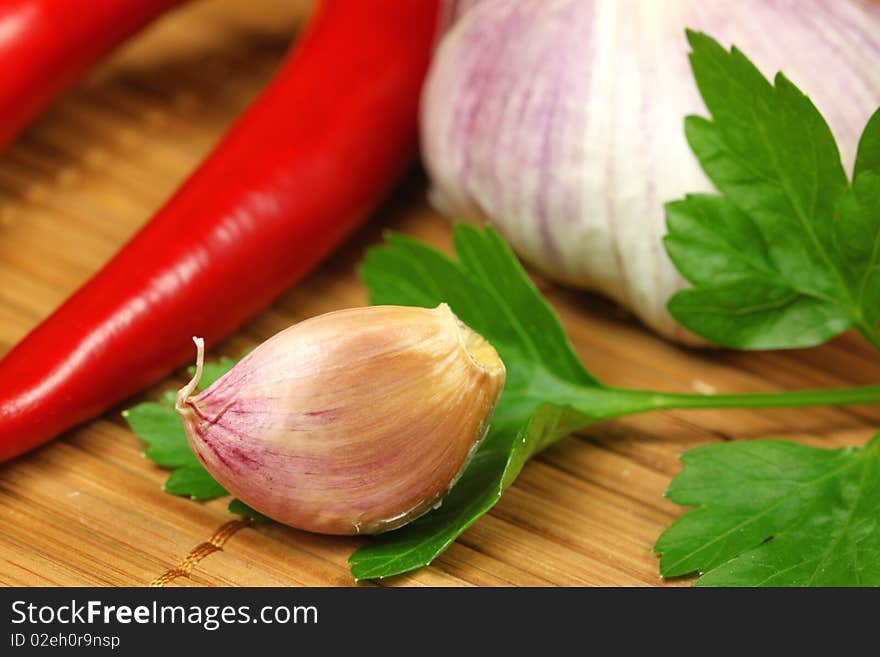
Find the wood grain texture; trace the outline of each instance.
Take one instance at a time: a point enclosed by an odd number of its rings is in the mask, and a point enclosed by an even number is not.
[[[296,29],[310,10],[309,2],[216,0],[184,8],[135,40],[48,110],[0,158],[0,355],[6,352],[105,262],[176,188],[270,76]],[[493,511],[480,520],[429,568],[381,582],[391,586],[684,585],[690,580],[661,581],[652,546],[657,537],[681,510],[662,497],[683,450],[716,441],[773,437],[826,446],[865,443],[880,423],[876,406],[806,410],[661,412],[604,423],[560,442],[531,463]],[[184,382],[183,370],[138,397],[25,457],[0,466],[0,583],[7,585],[147,585],[184,563],[188,555],[233,519],[225,510],[226,500],[197,503],[161,492],[166,473],[141,456],[142,446],[120,418],[120,409]],[[880,360],[857,336],[848,334],[819,349],[763,354],[685,350],[659,340],[614,306],[596,297],[540,282],[588,367],[611,384],[664,390],[737,392],[876,383],[880,378]],[[213,351],[235,356],[296,321],[319,313],[368,302],[354,272],[366,246],[379,242],[384,228],[399,230],[450,250],[449,224],[426,205],[424,180],[414,173],[354,239],[315,272]],[[239,526],[183,573],[160,582],[171,586],[234,585],[352,585],[346,561],[361,539],[318,536],[276,525]]]

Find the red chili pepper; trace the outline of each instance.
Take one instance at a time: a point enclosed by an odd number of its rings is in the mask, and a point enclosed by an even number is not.
[[[68,428],[103,411],[166,374],[192,357],[192,335],[203,336],[208,343],[219,340],[261,309],[332,251],[385,196],[414,156],[417,140],[417,109],[420,87],[429,61],[439,9],[437,0],[326,0],[321,6],[273,81],[234,126],[214,152],[148,224],[101,271],[0,361],[0,459],[8,459],[39,445]]]
[[[1,0],[0,5],[0,125],[0,148],[6,145],[8,141],[54,97],[86,71],[96,60],[158,16],[186,0]]]

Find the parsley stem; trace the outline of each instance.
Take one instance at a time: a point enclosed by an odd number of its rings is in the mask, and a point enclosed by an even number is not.
[[[690,394],[654,392],[630,390],[615,390],[621,393],[634,393],[650,404],[646,410],[675,409],[698,409],[796,407],[825,405],[862,404],[880,403],[880,386],[855,387],[857,388],[790,391],[770,393],[720,394]]]

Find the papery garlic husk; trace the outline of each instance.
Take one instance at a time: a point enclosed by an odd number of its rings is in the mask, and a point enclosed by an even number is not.
[[[687,145],[683,127],[686,114],[707,114],[690,70],[685,28],[704,31],[727,47],[734,43],[770,78],[780,69],[811,98],[828,122],[840,146],[843,165],[851,171],[859,134],[880,102],[880,3],[852,0],[458,0],[446,8],[455,21],[438,45],[423,92],[421,130],[423,159],[432,182],[431,201],[452,220],[491,221],[524,260],[549,277],[566,284],[596,290],[616,300],[664,336],[691,343],[695,340],[670,317],[665,304],[685,284],[663,249],[665,202],[713,189]]]
[[[376,533],[397,528],[436,506],[461,473],[485,433],[505,378],[505,368],[491,344],[459,321],[445,303],[433,309],[376,305],[333,312],[298,323],[267,340],[202,393],[191,396],[201,372],[178,395],[177,405],[193,452],[220,484],[252,508],[280,522],[306,530],[330,534]]]

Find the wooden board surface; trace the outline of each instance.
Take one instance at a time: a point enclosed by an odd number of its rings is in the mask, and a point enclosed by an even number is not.
[[[182,9],[130,44],[59,101],[0,156],[0,356],[101,266],[173,191],[270,76],[311,3],[276,0],[215,0]],[[352,585],[346,561],[361,539],[317,536],[276,525],[249,526],[234,522],[222,500],[202,504],[168,495],[160,489],[167,474],[141,456],[142,446],[119,417],[125,404],[23,458],[0,466],[0,583],[7,585]],[[604,423],[560,442],[531,463],[493,511],[481,519],[429,568],[381,582],[385,585],[684,585],[690,580],[661,581],[651,545],[681,510],[663,498],[663,490],[680,467],[678,457],[684,449],[724,440],[776,437],[825,446],[864,444],[880,423],[876,406],[809,410],[661,412]],[[744,392],[875,383],[880,379],[880,359],[854,334],[809,351],[758,353],[685,350],[659,340],[613,306],[596,297],[541,283],[587,366],[611,384],[676,391]],[[426,206],[423,180],[415,174],[355,238],[315,272],[212,352],[235,356],[293,322],[328,310],[367,304],[366,293],[354,272],[366,246],[381,241],[381,230],[392,227],[449,249],[448,223]],[[131,401],[146,400],[185,381],[183,370]]]

